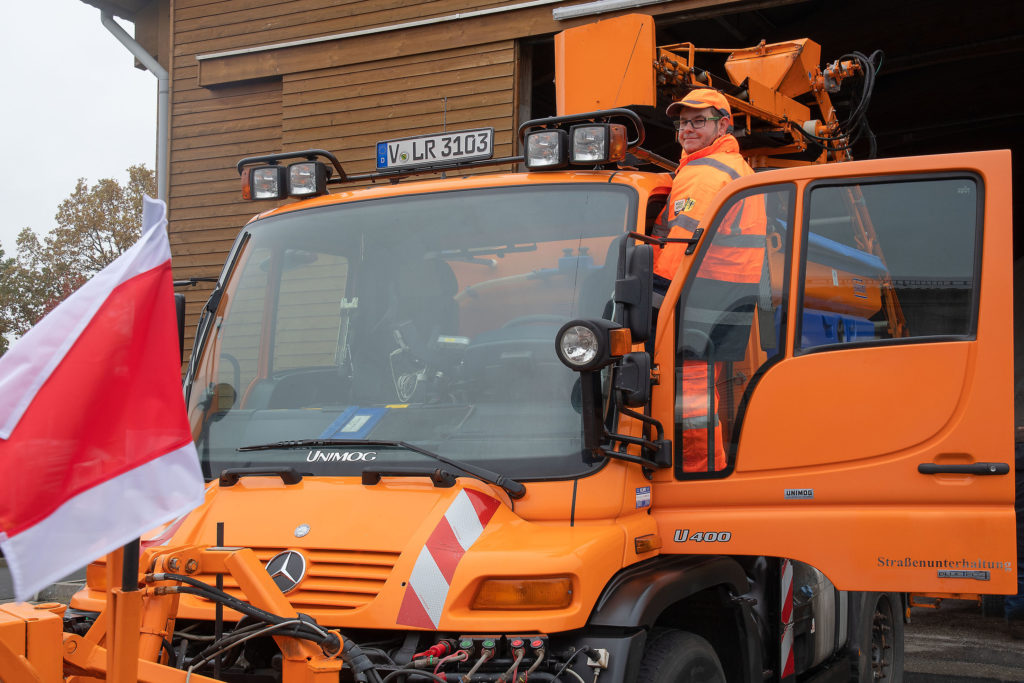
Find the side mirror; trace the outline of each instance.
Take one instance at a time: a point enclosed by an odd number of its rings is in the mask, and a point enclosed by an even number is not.
[[[226,383],[218,383],[213,387],[212,405],[213,411],[217,413],[225,412],[229,410],[234,406],[237,399],[237,393],[234,387]]]
[[[185,295],[181,293],[174,293],[177,322],[177,327],[179,340],[180,360],[184,361],[184,339],[185,317],[185,304],[186,302]]]
[[[633,342],[644,342],[650,337],[653,317],[652,308],[653,278],[653,246],[646,244],[633,244],[628,240],[624,240],[620,256],[621,276],[616,280],[615,293],[615,302],[622,305],[622,325],[630,330]]]

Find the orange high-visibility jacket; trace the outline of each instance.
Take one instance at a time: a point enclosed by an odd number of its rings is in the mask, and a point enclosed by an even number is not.
[[[754,172],[740,155],[738,141],[731,135],[724,135],[710,145],[690,155],[683,154],[674,179],[668,202],[658,221],[669,228],[668,238],[689,238],[707,211],[713,196],[730,181]],[[764,245],[764,204],[748,207],[745,202],[738,223],[727,217],[723,225],[731,234],[716,237],[714,246],[702,265],[700,276],[724,281],[756,283],[760,277]],[[671,280],[682,260],[687,245],[683,243],[671,243],[655,251],[654,273]]]

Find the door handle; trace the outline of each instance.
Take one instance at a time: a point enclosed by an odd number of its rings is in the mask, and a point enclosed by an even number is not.
[[[988,462],[980,462],[971,464],[954,464],[944,465],[933,463],[923,463],[918,465],[918,471],[923,474],[962,474],[985,475],[1005,475],[1010,473],[1010,466],[1008,463]]]

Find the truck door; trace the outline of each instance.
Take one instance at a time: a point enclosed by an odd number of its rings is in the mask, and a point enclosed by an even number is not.
[[[674,468],[656,473],[653,506],[665,552],[779,556],[797,559],[819,568],[842,590],[1013,593],[1016,589],[1013,489],[1012,229],[1009,151],[845,163],[756,174],[724,189],[702,227],[709,233],[675,278],[659,315],[657,361],[661,380],[655,391],[655,415],[674,427]],[[763,244],[731,225],[751,205],[766,215]],[[750,262],[760,262],[759,277],[750,277]],[[728,269],[746,263],[735,278]]]

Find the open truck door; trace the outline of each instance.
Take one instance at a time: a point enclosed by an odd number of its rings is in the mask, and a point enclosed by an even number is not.
[[[666,552],[790,557],[814,565],[845,590],[1011,593],[1017,589],[1013,496],[1012,243],[1010,153],[989,152],[855,162],[775,171],[745,178],[722,190],[702,227],[708,231],[692,259],[684,260],[659,312],[655,417],[675,427],[673,468],[656,472],[654,511]],[[722,264],[751,244],[740,245],[730,219],[744,203],[764,204],[766,220],[760,281],[743,287],[727,286]],[[705,409],[692,416],[694,397],[682,395],[695,366],[708,378]]]

